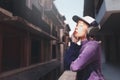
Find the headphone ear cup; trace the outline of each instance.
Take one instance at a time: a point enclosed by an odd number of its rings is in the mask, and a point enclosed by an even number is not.
[[[87,29],[87,34],[89,34],[91,30],[91,29],[95,28],[93,26],[89,26],[88,31]]]
[[[89,27],[88,30],[88,36],[93,37],[95,37],[97,33],[100,29],[97,27]]]

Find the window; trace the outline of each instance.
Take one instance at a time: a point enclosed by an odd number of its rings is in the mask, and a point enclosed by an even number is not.
[[[20,64],[21,58],[21,44],[20,46],[21,41],[20,37],[16,35],[11,34],[13,35],[6,34],[8,35],[4,35],[3,40],[3,47],[2,62],[2,71],[6,71],[14,69],[19,68],[21,63]]]
[[[43,0],[39,0],[39,4],[43,7],[44,6],[44,2],[46,1]]]
[[[5,8],[7,10],[11,11],[12,13],[13,9],[13,0],[0,0],[0,7]]]
[[[52,8],[52,4],[53,6],[52,0],[45,0],[45,2],[44,6],[45,10],[51,10]]]
[[[52,59],[55,59],[56,57],[56,45],[52,45]]]
[[[40,48],[41,50],[40,45],[40,41],[38,40],[34,40],[36,39],[32,40],[31,51],[31,64],[37,63],[40,62]]]
[[[32,9],[32,0],[26,0],[26,4],[28,8]]]

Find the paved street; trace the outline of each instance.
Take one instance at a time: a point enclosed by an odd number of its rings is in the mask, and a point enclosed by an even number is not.
[[[106,63],[104,59],[104,56],[102,54],[102,71],[105,78],[105,80],[120,80],[120,66],[116,66],[111,64]]]

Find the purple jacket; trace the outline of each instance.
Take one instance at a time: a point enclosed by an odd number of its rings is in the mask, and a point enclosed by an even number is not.
[[[99,76],[102,76],[101,71],[101,59],[100,61],[101,57],[100,59],[101,52],[100,45],[97,41],[91,40],[92,41],[84,40],[86,41],[82,41],[82,46],[79,52],[80,53],[78,57],[76,58],[78,59],[76,59],[71,63],[70,68],[72,71],[76,71],[81,73],[79,74],[83,74],[80,76],[78,75],[77,77],[81,79],[79,80],[99,80],[97,79],[95,79],[93,73],[96,73],[98,75],[99,73]],[[104,79],[99,79],[101,80],[102,80]],[[80,72],[81,70],[82,72]]]

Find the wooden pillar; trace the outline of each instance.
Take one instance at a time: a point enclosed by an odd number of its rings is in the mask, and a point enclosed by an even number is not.
[[[2,27],[0,27],[0,73],[2,70],[2,40],[3,42],[2,33]]]
[[[44,62],[44,47],[45,49],[44,45],[44,41],[42,39],[41,41],[41,53],[40,51],[41,55],[40,53],[41,59],[40,57],[40,62]]]
[[[23,48],[21,49],[23,49],[21,62],[23,63],[20,65],[25,66],[29,66],[30,62],[30,58],[31,48],[31,42],[29,32],[27,32],[27,34],[26,32],[22,41]]]
[[[63,62],[64,58],[64,44],[60,44],[60,55],[61,67],[61,72],[63,72],[64,68],[64,60]],[[65,30],[61,29],[60,30],[60,42],[64,41],[62,40],[64,33],[63,31]]]

